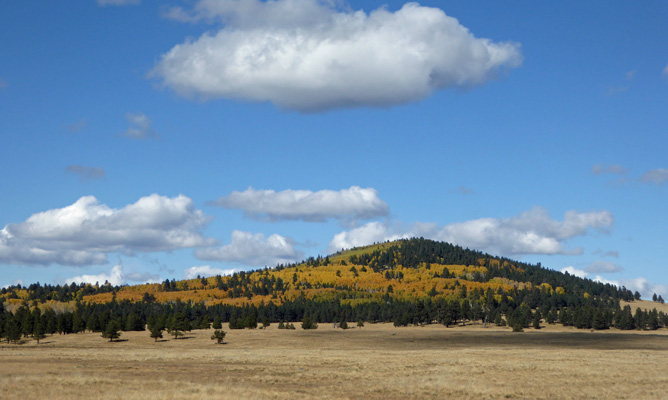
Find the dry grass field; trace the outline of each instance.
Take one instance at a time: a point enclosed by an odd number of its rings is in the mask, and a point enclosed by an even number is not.
[[[119,342],[110,343],[97,334],[57,335],[49,337],[38,345],[32,341],[21,345],[0,344],[0,398],[7,399],[200,399],[218,398],[241,399],[276,398],[294,399],[313,398],[425,399],[436,398],[481,399],[668,399],[668,331],[646,332],[591,332],[553,326],[543,330],[512,333],[509,329],[473,327],[446,328],[442,326],[395,328],[388,324],[368,324],[363,329],[337,330],[324,323],[315,331],[277,330],[275,324],[266,330],[227,330],[226,345],[216,345],[210,338],[213,330],[191,331],[186,339],[153,341],[147,332],[124,332]]]

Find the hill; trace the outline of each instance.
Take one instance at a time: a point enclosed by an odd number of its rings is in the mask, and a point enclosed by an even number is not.
[[[586,329],[656,329],[668,325],[667,314],[645,307],[633,311],[629,303],[639,299],[639,294],[615,286],[577,277],[535,265],[498,257],[446,243],[422,239],[407,239],[348,250],[294,264],[237,273],[231,276],[200,277],[196,279],[130,286],[75,284],[59,286],[34,284],[27,287],[13,286],[0,291],[1,326],[8,326],[14,319],[24,333],[32,330],[31,318],[44,324],[46,331],[103,330],[112,320],[126,330],[144,329],[145,324],[169,327],[176,315],[191,327],[205,327],[214,322],[230,322],[233,328],[256,327],[258,323],[297,322],[306,319],[316,322],[392,322],[397,326],[439,323],[447,326],[470,323],[509,325],[515,330],[555,323]]]

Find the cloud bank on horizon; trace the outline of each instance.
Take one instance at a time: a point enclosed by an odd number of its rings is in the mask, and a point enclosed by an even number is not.
[[[582,254],[583,248],[567,249],[562,244],[569,239],[587,234],[590,229],[605,232],[613,225],[614,217],[609,211],[579,213],[571,210],[565,213],[563,221],[558,221],[551,218],[546,210],[538,206],[515,217],[507,218],[484,218],[462,222],[451,223],[441,227],[433,223],[416,223],[408,228],[396,228],[386,223],[372,222],[351,230],[336,234],[330,243],[328,250],[334,252],[339,250],[402,238],[423,237],[448,242],[462,246],[504,256],[536,254]]]
[[[44,265],[55,264],[77,266],[107,263],[107,253],[116,252],[160,252],[209,245],[213,245],[216,241],[204,237],[200,231],[209,220],[201,211],[196,209],[191,199],[182,195],[172,198],[155,194],[138,199],[136,203],[128,205],[120,209],[114,209],[102,204],[93,196],[84,196],[71,205],[34,214],[22,223],[6,225],[0,232],[0,262],[13,264],[34,265]]]
[[[395,12],[380,8],[369,13],[336,9],[332,2],[313,0],[272,0],[264,2],[257,0],[199,0],[192,10],[173,7],[165,15],[174,20],[223,24],[219,30],[175,46],[164,54],[151,73],[166,87],[185,97],[203,99],[223,98],[259,102],[268,101],[281,108],[306,112],[315,112],[340,108],[363,107],[387,107],[420,100],[441,89],[466,89],[483,84],[502,75],[503,71],[517,67],[523,62],[519,44],[475,37],[468,29],[439,9],[408,3]]]

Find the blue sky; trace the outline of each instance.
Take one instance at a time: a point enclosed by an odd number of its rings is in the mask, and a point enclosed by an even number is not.
[[[446,241],[625,286],[650,297],[654,292],[668,297],[667,249],[668,128],[668,5],[664,2],[478,2],[426,1],[419,3],[358,1],[274,0],[205,0],[181,2],[90,0],[64,6],[56,2],[4,2],[0,7],[0,145],[0,286],[16,283],[101,281],[125,284],[211,274],[293,261],[347,247],[415,235]]]

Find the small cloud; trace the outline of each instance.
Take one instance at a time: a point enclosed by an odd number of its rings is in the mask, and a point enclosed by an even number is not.
[[[668,76],[668,64],[663,70],[662,72],[663,76]]]
[[[283,263],[291,263],[299,260],[303,258],[303,253],[294,248],[295,243],[292,239],[276,234],[266,237],[261,233],[256,234],[236,230],[232,232],[230,244],[217,248],[210,247],[196,250],[195,255],[198,259],[226,262],[233,262],[250,266],[260,266],[275,265]]]
[[[592,167],[592,172],[597,175],[607,174],[620,175],[624,175],[628,173],[629,170],[618,164],[611,165],[597,164]]]
[[[208,277],[218,275],[224,276],[233,274],[242,270],[238,269],[226,269],[214,268],[208,265],[202,266],[194,266],[185,270],[184,271],[184,279],[194,279],[198,276],[204,277]]]
[[[66,279],[65,281],[68,285],[72,283],[79,284],[95,284],[97,283],[101,285],[107,282],[112,285],[115,286],[123,285],[129,282],[142,283],[156,283],[160,282],[160,278],[157,274],[132,272],[130,273],[125,273],[123,265],[119,264],[111,269],[109,273],[102,272],[102,273],[95,275],[81,275]]]
[[[476,192],[472,189],[464,186],[460,186],[455,190],[459,193],[463,195],[474,195],[475,193]]]
[[[565,273],[567,272],[568,274],[582,278],[586,278],[587,274],[587,272],[583,270],[579,270],[571,266],[567,266],[567,267],[561,269],[560,272]]]
[[[139,0],[97,0],[97,4],[100,6],[115,6],[134,5],[139,5],[141,1]]]
[[[622,267],[616,264],[609,261],[604,261],[600,260],[602,261],[597,261],[593,262],[583,269],[588,273],[614,273],[623,271]]]
[[[634,79],[637,72],[637,70],[631,70],[626,73],[626,79],[628,80],[632,80]]]
[[[608,89],[607,95],[610,96],[626,92],[628,89],[628,87],[620,86],[609,86]]]
[[[5,89],[8,85],[1,77],[0,80],[0,89]]]
[[[599,275],[597,275],[594,279],[593,277],[593,281],[599,282],[604,284],[608,284],[619,287],[620,285],[618,281],[610,280],[606,279]]]
[[[10,284],[8,284],[2,287],[4,289],[10,287],[8,286],[12,286],[21,285],[22,287],[25,285],[24,281],[20,279],[16,279]]]
[[[612,251],[603,252],[603,250],[599,249],[598,249],[592,253],[595,255],[606,257],[619,258],[619,253],[618,251],[610,250]]]
[[[156,139],[157,135],[155,131],[151,128],[153,122],[145,114],[141,112],[135,113],[127,113],[126,117],[131,126],[126,130],[124,134],[128,137],[134,139],[145,139],[149,137]]]
[[[310,222],[324,222],[329,219],[335,219],[342,221],[366,220],[377,217],[389,215],[389,207],[378,195],[376,189],[353,186],[349,188],[337,191],[329,190],[323,190],[315,192],[307,190],[294,190],[290,189],[277,192],[270,190],[257,190],[250,188],[243,192],[233,192],[226,197],[222,197],[212,204],[229,209],[241,209],[250,218],[270,221],[299,220]]]
[[[619,258],[619,252],[617,251],[609,251],[605,253],[602,255],[605,257],[610,257]]]
[[[641,180],[642,182],[651,183],[658,185],[661,185],[668,182],[668,170],[662,168],[658,168],[660,169],[651,170],[642,175]]]
[[[67,126],[67,129],[72,132],[75,133],[82,131],[87,125],[87,120],[83,119],[75,123]]]
[[[71,165],[66,168],[66,172],[78,175],[80,180],[84,180],[105,179],[106,173],[104,169],[100,167],[95,167],[76,165]]]
[[[97,275],[84,275],[72,277],[65,280],[66,284],[72,284],[70,283],[81,284],[94,284],[96,283],[103,284],[105,281],[114,286],[117,286],[125,284],[125,280],[122,269],[122,265],[115,265],[108,274],[106,273],[101,273]]]

